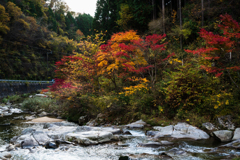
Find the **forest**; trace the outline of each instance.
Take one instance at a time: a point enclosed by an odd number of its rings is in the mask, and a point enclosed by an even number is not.
[[[91,34],[91,30],[93,17],[88,14],[79,14],[69,11],[69,8],[65,2],[59,1],[31,0],[14,0],[12,1],[4,0],[0,2],[0,53],[1,64],[0,65],[0,78],[3,79],[44,80],[50,80],[54,78],[54,66],[55,62],[60,60],[65,55],[71,55],[76,48],[78,41],[83,37]]]
[[[80,14],[69,11],[67,4],[60,0],[6,0],[0,2],[0,56],[1,60],[0,69],[0,78],[44,80],[55,79],[55,83],[45,92],[50,90],[54,98],[58,99],[63,116],[72,121],[77,121],[78,117],[86,114],[90,118],[102,112],[107,115],[106,121],[113,122],[118,118],[123,124],[136,119],[142,119],[151,124],[159,123],[167,119],[185,121],[197,125],[207,121],[214,121],[218,116],[231,115],[236,124],[240,124],[239,118],[240,108],[240,76],[239,72],[240,68],[239,44],[240,32],[240,15],[239,11],[240,1],[236,0],[156,0],[97,0],[95,16],[91,18],[90,14]]]

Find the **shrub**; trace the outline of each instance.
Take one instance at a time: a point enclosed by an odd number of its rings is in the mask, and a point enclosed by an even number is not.
[[[8,99],[7,98],[3,98],[2,101],[2,103],[7,103],[8,101]]]
[[[16,102],[20,100],[21,98],[21,96],[19,95],[11,95],[13,96],[9,96],[8,99],[10,102]]]
[[[194,66],[191,64],[185,64],[185,66],[179,68],[179,71],[174,72],[170,74],[171,79],[168,83],[168,85],[165,89],[167,106],[164,111],[167,113],[169,117],[174,117],[178,112],[180,118],[183,112],[188,111],[192,111],[200,115],[207,115],[212,118],[219,114],[224,108],[228,108],[231,103],[232,95],[223,90],[220,90],[219,87],[220,79],[215,77],[208,76],[203,74],[198,67]]]
[[[42,97],[32,97],[34,98],[29,98],[24,100],[22,104],[22,107],[28,110],[33,112],[37,112],[42,109],[43,109],[47,112],[52,112],[56,111],[57,107],[56,100],[50,98]]]

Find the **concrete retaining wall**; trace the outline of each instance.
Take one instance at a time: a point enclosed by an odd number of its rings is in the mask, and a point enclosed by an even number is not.
[[[38,90],[45,89],[49,86],[53,84],[45,83],[0,83],[0,98],[2,98],[10,95],[19,94],[29,93],[34,92]]]

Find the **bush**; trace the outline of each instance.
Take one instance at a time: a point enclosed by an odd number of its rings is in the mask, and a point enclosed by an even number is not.
[[[20,101],[21,97],[20,95],[11,95],[13,96],[9,96],[8,99],[10,102],[16,102]]]
[[[22,104],[22,107],[28,110],[33,112],[37,112],[42,109],[43,109],[47,112],[52,112],[56,111],[57,107],[56,100],[50,98],[42,97],[32,97],[34,98],[29,98],[24,100]]]
[[[177,115],[179,118],[184,117],[185,111],[190,111],[200,115],[201,116],[206,115],[211,117],[212,119],[224,109],[230,108],[232,96],[226,91],[220,90],[219,86],[220,80],[219,78],[208,76],[203,74],[199,68],[190,64],[185,64],[185,66],[179,68],[179,71],[171,73],[171,79],[168,83],[168,85],[165,89],[166,97],[165,101],[167,105],[163,111],[171,118]]]
[[[8,99],[7,98],[3,98],[2,101],[2,103],[7,103],[8,101]]]

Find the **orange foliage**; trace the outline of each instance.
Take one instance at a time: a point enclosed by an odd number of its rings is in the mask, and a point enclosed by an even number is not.
[[[84,36],[84,35],[81,30],[78,29],[76,32],[77,35],[80,36]]]

